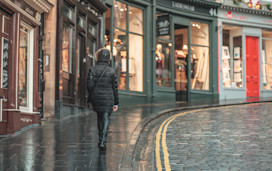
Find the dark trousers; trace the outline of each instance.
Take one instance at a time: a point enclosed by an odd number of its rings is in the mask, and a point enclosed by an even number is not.
[[[109,125],[110,113],[97,113],[97,120],[99,135],[99,144],[105,145],[107,137],[108,125]]]

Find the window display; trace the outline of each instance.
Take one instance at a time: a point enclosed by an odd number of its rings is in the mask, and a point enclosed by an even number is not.
[[[191,61],[192,65],[191,70],[191,88],[194,89],[205,90],[209,90],[209,69],[210,71],[209,62],[210,58],[209,51],[209,25],[204,23],[196,22],[191,22]]]
[[[222,59],[222,65],[221,63],[222,69],[222,75],[224,88],[242,88],[243,86],[243,69],[242,44],[242,28],[237,26],[229,25],[223,25],[223,34]]]
[[[156,64],[156,74],[157,84],[158,86],[167,87],[171,87],[171,48],[172,44],[167,42],[158,40],[157,42],[156,49],[156,53],[155,51],[156,57],[155,56]]]
[[[172,44],[173,44],[171,40],[170,39],[170,24],[169,15],[165,15],[159,12],[156,17],[156,21],[157,23],[156,27],[157,35],[157,39],[155,55],[155,59],[156,63],[155,65],[157,86],[162,87],[171,87],[172,85]]]
[[[262,30],[262,62],[263,68],[262,72],[263,78],[263,85],[264,89],[268,90],[272,90],[272,31],[270,30]]]
[[[64,72],[68,72],[71,73],[72,71],[72,28],[69,27],[65,25],[63,27],[63,33],[62,50],[62,69]]]
[[[19,59],[19,106],[27,107],[28,105],[28,86],[29,88],[28,81],[29,83],[28,73],[29,63],[28,65],[29,60],[30,50],[29,44],[30,38],[29,30],[26,28],[22,26],[20,28],[20,40]]]
[[[113,42],[111,42],[110,37],[110,19],[111,15],[109,10],[106,14],[106,29],[105,44],[108,49],[111,49],[113,56],[113,63],[115,68],[118,81],[118,88],[124,90],[136,91],[141,92],[143,91],[143,49],[144,45],[143,36],[143,10],[139,8],[134,7],[118,1],[114,1],[114,20],[113,27],[114,25],[113,36]],[[128,28],[126,27],[128,23]]]

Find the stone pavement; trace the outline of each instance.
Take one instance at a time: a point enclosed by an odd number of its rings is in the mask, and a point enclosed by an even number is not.
[[[141,139],[145,138],[148,142],[152,142],[153,138],[152,136],[156,130],[151,124],[159,119],[162,119],[171,113],[186,109],[203,108],[214,106],[263,101],[271,101],[272,99],[256,99],[221,101],[207,101],[188,103],[168,103],[121,106],[118,112],[112,114],[109,129],[107,148],[107,152],[100,152],[97,147],[97,135],[96,114],[92,112],[85,113],[78,116],[72,117],[59,121],[47,121],[43,124],[20,132],[10,137],[0,140],[0,171],[13,170],[97,170],[101,171],[106,170],[131,170],[152,169],[152,149],[153,151],[152,143],[147,143],[140,145]]]

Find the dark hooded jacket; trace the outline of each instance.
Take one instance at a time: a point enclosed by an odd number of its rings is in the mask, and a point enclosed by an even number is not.
[[[100,79],[98,83],[97,82],[98,79],[103,72],[105,68],[109,65],[110,57],[110,53],[105,49],[104,49],[98,53],[97,62],[95,66],[90,68],[88,75],[87,83],[87,87],[89,92],[89,96],[88,101],[92,103],[93,107],[93,110],[97,112],[98,113],[112,113],[113,109],[113,105],[118,105],[119,101],[118,100],[118,89],[117,80],[116,76],[115,71],[113,68],[109,67],[108,68],[104,74]],[[93,90],[93,86],[97,83],[96,87]]]

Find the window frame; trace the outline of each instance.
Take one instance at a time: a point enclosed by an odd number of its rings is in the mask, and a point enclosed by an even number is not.
[[[20,106],[18,101],[19,110],[23,112],[33,112],[33,78],[34,74],[33,73],[34,69],[33,64],[34,66],[34,30],[36,30],[32,26],[21,20],[20,22],[20,26],[27,28],[29,31],[29,44],[28,42],[29,48],[29,60],[27,63],[27,77],[28,77],[27,81],[28,85],[27,87],[28,91],[27,90],[28,105],[27,107],[21,106]],[[20,71],[19,66],[19,62],[18,65],[18,71]],[[18,84],[19,82],[19,76],[18,78]],[[19,41],[20,41],[20,36],[19,39],[18,37]],[[20,55],[17,56],[20,58]],[[19,91],[19,86],[18,89]],[[20,30],[21,32],[21,29]]]
[[[132,4],[128,2],[126,2],[119,0],[115,0],[118,2],[125,4],[127,9],[126,12],[126,30],[123,29],[115,26],[114,25],[111,21],[111,29],[110,36],[113,40],[114,38],[114,30],[116,29],[125,33],[126,35],[126,43],[127,41],[126,48],[126,79],[125,77],[126,83],[126,89],[119,89],[120,92],[132,92],[138,94],[143,94],[146,92],[145,87],[145,80],[146,76],[145,72],[146,68],[145,60],[146,52],[145,53],[146,37],[145,33],[146,31],[146,12],[145,8],[138,5]],[[142,71],[142,91],[138,91],[130,90],[129,81],[129,38],[128,38],[130,34],[140,36],[143,38],[143,48]],[[132,7],[137,8],[142,10],[143,18],[142,25],[143,23],[143,34],[139,34],[134,32],[131,32],[129,29],[129,7]],[[113,14],[111,18],[112,21],[114,17],[114,9],[111,9],[111,13]],[[111,41],[111,47],[115,46],[113,44],[113,41]],[[115,8],[114,6],[111,8]],[[115,66],[113,66],[114,68],[115,70]],[[112,48],[111,49],[112,52]]]

